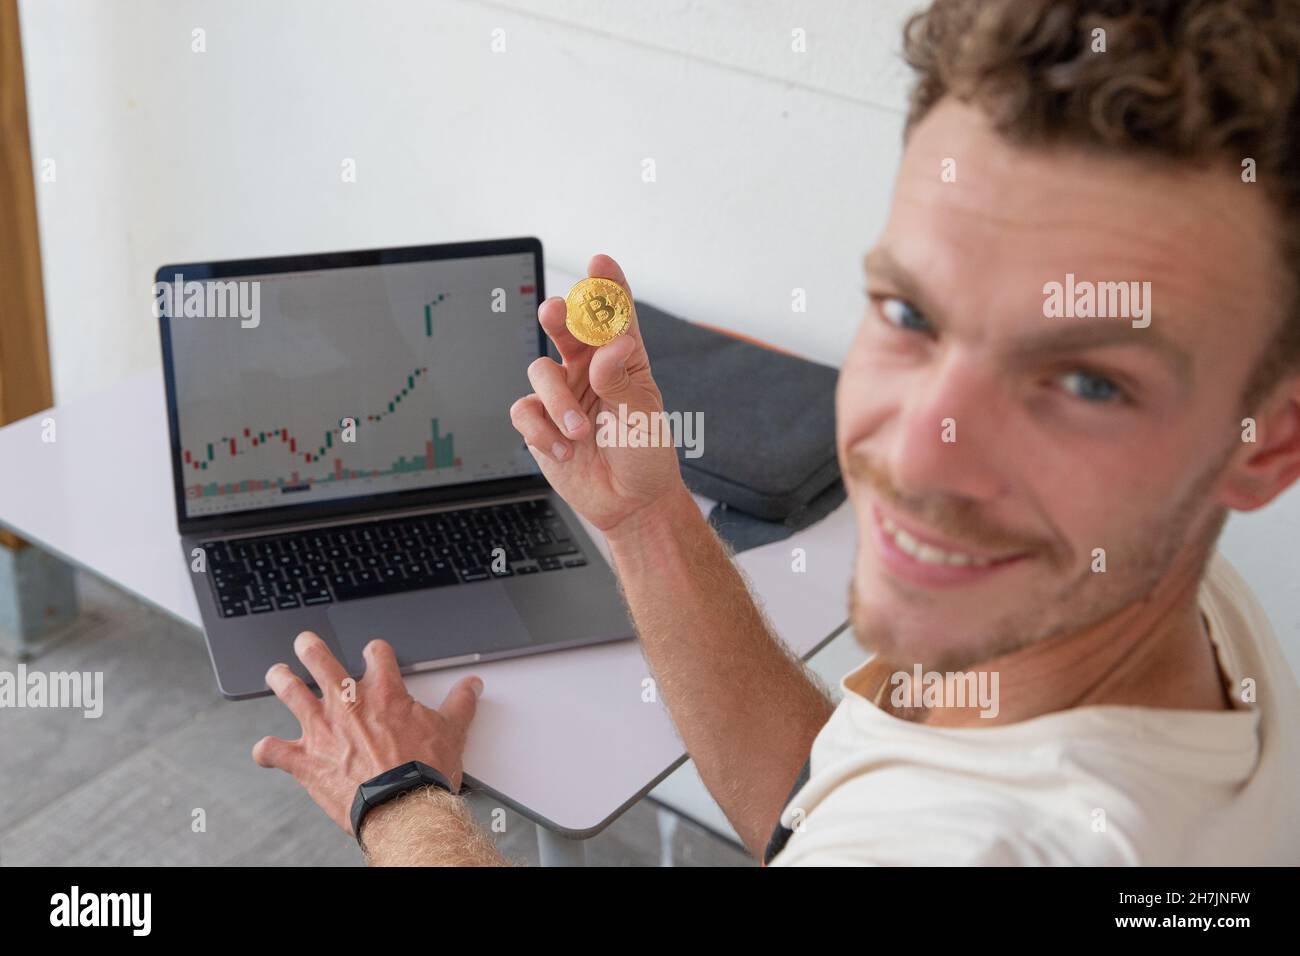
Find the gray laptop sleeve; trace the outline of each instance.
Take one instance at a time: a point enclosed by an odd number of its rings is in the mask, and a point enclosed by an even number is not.
[[[703,412],[702,456],[688,459],[683,448],[677,449],[687,487],[751,517],[784,524],[787,534],[793,522],[817,503],[816,510],[836,495],[840,478],[835,448],[834,393],[837,373],[834,368],[769,349],[685,321],[644,302],[637,302],[637,315],[654,375],[668,411]]]

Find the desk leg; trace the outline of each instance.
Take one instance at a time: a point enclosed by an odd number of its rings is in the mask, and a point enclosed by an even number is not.
[[[661,806],[657,810],[657,820],[660,839],[660,867],[674,867],[673,848],[673,838],[677,830],[680,819],[677,814]]]
[[[11,546],[7,541],[12,537],[0,531],[0,649],[24,661],[31,661],[50,646],[56,629],[76,618],[78,610],[73,569],[39,548],[19,542]]]
[[[536,827],[541,865],[545,867],[581,867],[586,865],[586,846],[585,841],[567,838],[537,823]]]

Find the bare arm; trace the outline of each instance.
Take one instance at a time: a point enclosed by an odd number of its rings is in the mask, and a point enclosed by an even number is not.
[[[674,450],[656,441],[614,446],[597,431],[602,421],[627,412],[655,413],[663,410],[633,308],[628,331],[598,349],[579,342],[566,328],[564,300],[554,296],[540,306],[539,320],[561,355],[562,365],[543,357],[528,368],[535,393],[516,401],[510,415],[551,484],[576,511],[604,531],[645,653],[670,713],[707,786],[752,852],[760,853],[813,739],[832,709],[827,696],[801,664],[773,637],[727,553],[686,492]],[[622,269],[609,257],[595,256],[588,274],[611,279],[630,293]]]
[[[380,866],[506,866],[510,864],[499,852],[491,838],[473,820],[463,797],[435,788],[427,787],[412,791],[382,805],[369,813],[362,824],[361,839],[369,863]]]

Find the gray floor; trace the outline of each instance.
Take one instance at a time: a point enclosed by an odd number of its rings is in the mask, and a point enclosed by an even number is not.
[[[296,738],[298,725],[275,698],[231,703],[217,695],[201,635],[85,574],[78,579],[83,613],[57,644],[30,667],[45,671],[104,671],[105,709],[100,719],[85,719],[78,710],[0,709],[0,865],[265,865],[360,865],[360,852],[287,775],[258,768],[249,757],[251,745],[265,733]],[[683,820],[662,840],[660,831],[670,814],[645,800],[588,843],[589,864],[660,866],[669,855],[674,865],[753,865],[753,860],[733,844]],[[537,864],[535,828],[524,818],[507,810],[505,831],[494,836],[505,855],[519,863]],[[480,794],[471,798],[478,819],[491,821],[496,802]],[[197,809],[202,809],[207,832],[193,832]],[[15,661],[0,654],[0,670],[14,671]]]

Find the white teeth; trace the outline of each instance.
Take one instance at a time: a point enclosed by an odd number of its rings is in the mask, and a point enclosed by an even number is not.
[[[947,556],[946,552],[928,545],[922,545],[917,554],[918,559],[926,563],[933,563],[937,564],[946,563]]]
[[[989,561],[964,553],[947,551],[919,541],[886,517],[882,516],[881,525],[886,533],[901,551],[923,563],[981,567],[989,565]]]

